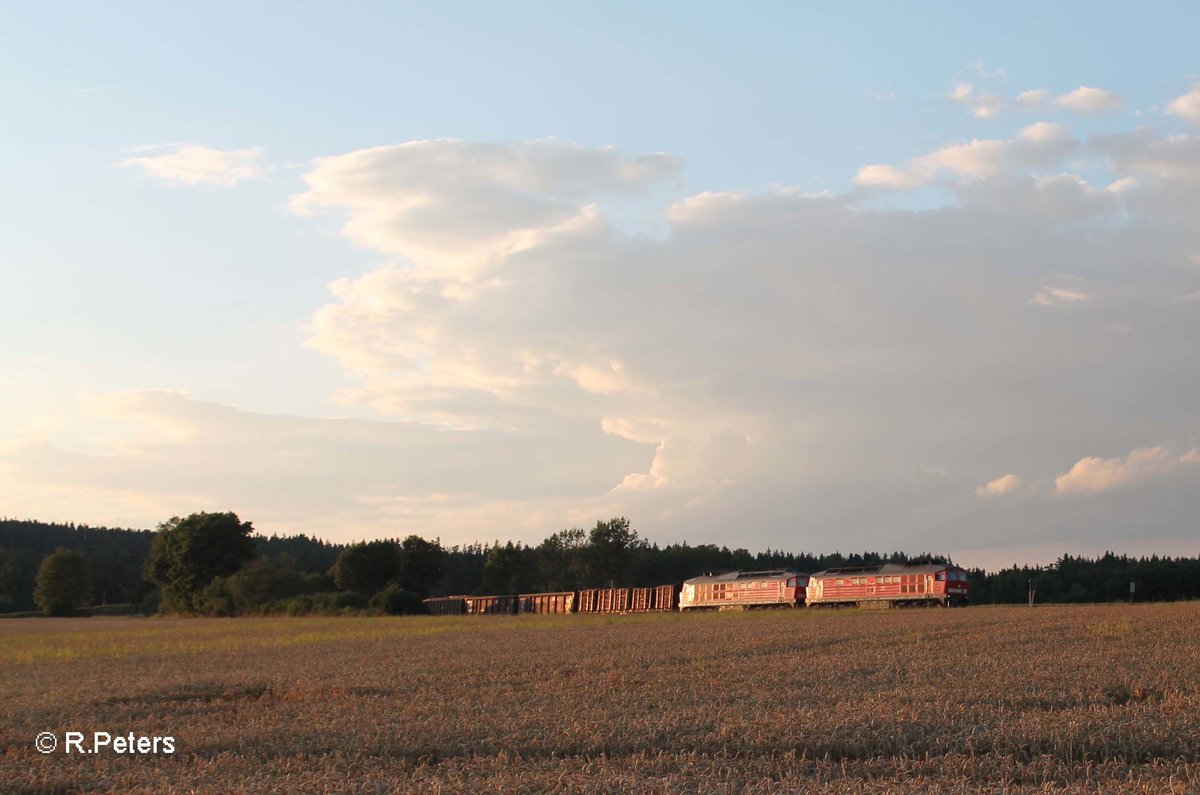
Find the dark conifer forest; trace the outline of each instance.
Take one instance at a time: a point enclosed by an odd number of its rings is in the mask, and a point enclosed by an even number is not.
[[[419,612],[421,598],[440,595],[556,591],[608,586],[645,586],[679,582],[700,574],[739,570],[790,569],[809,573],[834,566],[949,560],[933,553],[875,552],[813,554],[770,549],[758,552],[718,545],[656,544],[642,539],[626,518],[616,517],[587,530],[572,528],[556,532],[536,546],[497,541],[448,546],[413,535],[366,544],[334,544],[308,535],[260,536],[245,522],[253,553],[231,574],[207,578],[182,611],[211,615],[337,613],[373,610],[380,612]],[[0,519],[0,613],[32,611],[39,564],[60,547],[81,553],[91,566],[91,606],[127,605],[129,612],[155,613],[161,606],[160,586],[147,572],[158,531]],[[1129,600],[1132,582],[1136,601],[1164,601],[1200,598],[1200,558],[1134,557],[1109,553],[1094,559],[1064,555],[1053,565],[1014,567],[995,572],[969,571],[973,604],[1025,603],[1032,590],[1038,603],[1085,603]]]

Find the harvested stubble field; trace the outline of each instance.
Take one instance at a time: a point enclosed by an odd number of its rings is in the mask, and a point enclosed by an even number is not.
[[[1002,608],[876,612],[771,611],[737,614],[588,617],[162,620],[106,619],[0,621],[0,781],[6,793],[92,792],[785,792],[1200,792],[1200,603],[1150,606]],[[177,745],[173,756],[36,753],[33,738],[46,730],[172,735]]]

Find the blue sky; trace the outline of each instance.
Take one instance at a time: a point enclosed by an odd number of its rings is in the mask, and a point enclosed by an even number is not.
[[[9,430],[0,513],[146,526],[193,507],[235,508],[269,531],[302,530],[342,538],[426,531],[452,541],[511,536],[528,540],[620,510],[656,540],[728,541],[727,518],[745,515],[749,545],[824,549],[848,539],[859,546],[956,549],[988,561],[1044,541],[1085,551],[1143,542],[1097,526],[1093,512],[1015,469],[1039,468],[1047,485],[1085,459],[1110,462],[1128,512],[1155,489],[1187,489],[1193,415],[1134,396],[1192,394],[1196,378],[1152,334],[1177,335],[1193,321],[1153,331],[1155,312],[1122,304],[1168,288],[1191,295],[1189,204],[1196,120],[1176,108],[1200,78],[1193,40],[1200,13],[1193,4],[865,5],[850,9],[796,4],[203,4],[16,4],[0,8],[0,174],[3,390],[0,411]],[[1006,284],[1005,256],[1040,264],[1009,309],[1032,339],[1061,333],[1062,349],[1030,371],[1018,365],[993,387],[1032,412],[1058,416],[1064,396],[1107,386],[1123,396],[1086,423],[1029,427],[1024,450],[984,462],[1004,439],[915,440],[868,428],[926,421],[920,405],[877,407],[870,395],[894,387],[882,374],[905,359],[890,343],[911,337],[917,352],[972,333],[942,302]],[[279,459],[223,479],[216,462],[164,485],[152,475],[167,460],[186,460],[204,426],[197,413],[220,423],[305,421],[306,454],[341,465],[308,470]],[[360,471],[362,449],[343,438],[335,417],[453,437],[440,481],[423,488]],[[625,290],[611,293],[613,321],[662,329],[680,363],[709,329],[673,337],[692,320],[682,294],[754,332],[708,339],[710,357],[667,377],[644,348],[667,344],[587,322],[581,334],[554,311],[614,287],[599,275],[620,273]],[[876,296],[854,289],[895,276],[930,289],[883,305],[908,325],[878,332],[790,324],[782,296],[829,293],[803,317],[870,318]],[[190,146],[217,153],[244,152],[248,177],[211,172],[192,183],[147,164]],[[558,483],[507,498],[484,473],[451,462],[487,460],[506,444],[541,451],[526,462],[526,483]],[[1072,383],[1034,382],[1080,356],[1075,346],[1111,328],[1127,329],[1109,357]],[[996,261],[943,273],[938,252],[970,250],[937,223],[944,213]],[[1196,550],[1174,498],[1146,532],[1166,550]],[[472,213],[534,211],[522,239],[477,235]],[[1044,206],[1009,194],[1021,179],[1042,192],[1075,190],[1063,174],[1089,187],[1022,221],[1012,209]],[[1010,514],[974,491],[1008,473],[1031,490]],[[1159,268],[1094,262],[1097,229]],[[432,286],[473,303],[470,314],[397,297]],[[472,359],[495,340],[510,340],[521,377]],[[346,484],[301,512],[281,505],[316,482]],[[489,290],[516,283],[536,313],[526,315]],[[373,148],[451,138],[483,149],[446,145],[365,155]],[[579,213],[570,246],[538,224]],[[787,448],[801,455],[838,462],[785,475]],[[977,377],[908,367],[913,385]],[[419,443],[400,434],[380,456],[408,460]],[[1157,450],[1133,481],[1121,480],[1135,450]],[[431,200],[442,215],[402,218],[406,202]],[[243,454],[235,440],[196,456],[197,463]],[[864,250],[867,240],[911,241],[912,252]],[[783,438],[832,421],[848,435]],[[1164,232],[1148,251],[1131,214]],[[779,450],[737,450],[737,439],[776,439]],[[879,224],[838,239],[864,211]],[[616,239],[580,232],[599,217]],[[444,223],[457,242],[421,238]],[[828,400],[786,400],[798,388]],[[831,201],[843,214],[812,220]],[[508,434],[499,449],[477,435]],[[503,202],[469,204],[498,190]],[[984,527],[965,540],[952,527]]]

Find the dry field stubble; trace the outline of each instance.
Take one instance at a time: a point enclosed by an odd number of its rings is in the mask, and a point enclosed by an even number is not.
[[[0,784],[5,792],[581,792],[1200,792],[1200,603],[1152,606],[1001,608],[875,612],[770,611],[742,614],[588,617],[167,620],[101,619],[0,621]],[[38,754],[32,740],[44,730],[175,736],[174,756]]]

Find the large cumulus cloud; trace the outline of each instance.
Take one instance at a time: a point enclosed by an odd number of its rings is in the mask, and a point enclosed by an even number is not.
[[[449,176],[411,175],[374,150],[345,156],[349,171],[319,160],[295,205],[341,213],[355,243],[402,257],[332,287],[336,298],[314,317],[312,345],[337,357],[362,385],[347,396],[386,413],[454,427],[550,428],[569,417],[656,450],[643,469],[611,472],[611,487],[591,504],[632,512],[661,536],[799,546],[991,547],[1052,537],[1094,545],[1114,544],[1131,528],[1161,537],[1191,538],[1179,510],[1194,500],[1180,492],[1147,513],[1135,492],[1120,506],[1057,501],[1051,486],[1014,514],[1011,504],[977,498],[977,487],[1008,471],[1021,483],[1050,482],[1081,458],[1114,456],[1166,440],[1184,444],[1195,434],[1198,379],[1196,304],[1179,299],[1200,290],[1196,217],[1147,211],[1194,185],[1195,148],[1187,136],[1165,139],[1145,129],[1084,143],[1059,126],[1037,123],[1008,139],[948,147],[901,167],[872,167],[897,179],[858,179],[870,187],[907,187],[938,176],[955,198],[943,207],[919,212],[885,208],[861,194],[807,195],[787,189],[694,195],[666,207],[667,234],[661,238],[622,235],[595,205],[596,196],[672,174],[675,161],[627,157],[603,149],[599,167],[571,170],[577,147],[541,142],[514,158],[508,147],[463,148],[462,142],[420,142],[421,161],[444,166]],[[439,228],[455,230],[448,240],[414,230],[413,195],[439,211]],[[1069,170],[1081,151],[1111,175],[1097,187]],[[463,202],[463,172],[481,197]],[[521,200],[505,205],[515,184]],[[564,443],[564,467],[574,458]]]
[[[1093,551],[1143,538],[1161,552],[1196,551],[1196,439],[1200,408],[1200,230],[1197,139],[1144,128],[1082,140],[1064,126],[1034,122],[1006,137],[948,145],[902,163],[866,167],[849,193],[812,195],[784,188],[683,196],[661,209],[662,235],[627,234],[607,208],[674,180],[682,164],[671,155],[629,153],[550,140],[508,144],[421,140],[317,159],[290,204],[299,214],[332,214],[352,243],[376,253],[377,266],[331,284],[331,299],[308,319],[309,344],[339,362],[354,382],[339,398],[378,413],[378,420],[336,421],[251,414],[164,392],[117,396],[88,410],[110,423],[93,451],[69,451],[35,435],[9,441],[0,452],[13,503],[34,486],[145,511],[149,494],[160,516],[197,507],[234,507],[283,527],[348,537],[419,530],[452,541],[512,536],[533,540],[570,523],[626,512],[650,537],[803,549],[903,548],[957,551],[964,562],[1009,562],[1026,549]],[[908,210],[895,197],[932,184],[949,198],[932,209]]]

